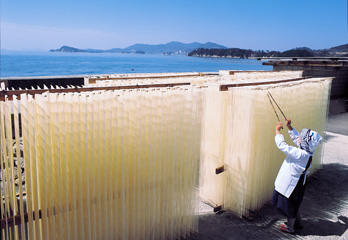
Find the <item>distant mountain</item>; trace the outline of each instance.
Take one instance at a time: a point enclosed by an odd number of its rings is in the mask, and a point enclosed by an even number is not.
[[[226,47],[224,46],[209,42],[204,44],[196,42],[187,44],[175,41],[165,44],[152,45],[146,44],[136,44],[128,47],[123,50],[130,51],[144,51],[145,53],[154,54],[174,54],[185,55],[189,52],[197,48],[219,48],[226,49]]]
[[[80,49],[67,46],[63,46],[58,49],[51,49],[50,52],[75,52],[98,53],[126,53],[145,54],[143,53],[150,54],[162,54],[173,55],[171,54],[180,55],[185,55],[189,52],[197,48],[202,48],[217,49],[215,48],[223,49],[227,48],[224,46],[209,42],[203,44],[196,42],[190,43],[188,44],[174,41],[166,44],[150,45],[152,44],[135,44],[123,49],[119,48],[115,48],[107,50],[87,49]]]
[[[334,47],[330,48],[328,51],[332,53],[338,53],[340,54],[344,52],[345,53],[347,53],[348,51],[348,44],[343,44],[345,45],[341,45]]]

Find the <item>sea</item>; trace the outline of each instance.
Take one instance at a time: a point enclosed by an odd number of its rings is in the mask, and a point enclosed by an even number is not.
[[[22,52],[2,51],[0,57],[0,77],[17,77],[40,76],[92,75],[109,74],[148,73],[192,72],[217,72],[220,70],[272,70],[272,66],[263,66],[261,61],[254,59],[213,58],[207,57],[192,57],[180,55],[165,55],[143,54],[100,53],[67,53],[45,52]]]

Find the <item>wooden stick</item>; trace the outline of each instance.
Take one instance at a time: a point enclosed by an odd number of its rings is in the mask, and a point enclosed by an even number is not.
[[[271,100],[268,94],[267,95],[268,97],[272,107],[274,111],[279,122],[280,122],[279,116],[278,115]]]
[[[273,97],[268,90],[268,93],[271,97],[277,106],[280,111],[284,117],[287,122],[287,119],[285,115],[282,110],[281,110],[279,106]]]

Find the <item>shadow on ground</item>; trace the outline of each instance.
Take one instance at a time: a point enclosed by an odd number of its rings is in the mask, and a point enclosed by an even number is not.
[[[297,231],[297,235],[302,236],[307,236],[311,235],[318,236],[340,236],[347,230],[348,226],[348,218],[344,216],[338,216],[338,221],[334,222],[328,220],[322,219],[318,219],[316,218],[304,220],[303,222],[306,227],[306,228]]]
[[[253,220],[251,221],[239,218],[228,212],[222,212],[218,214],[213,213],[199,216],[199,233],[189,239],[281,239],[303,239],[324,236],[322,237],[333,236],[341,236],[348,228],[348,189],[347,185],[348,179],[348,166],[340,164],[325,164],[323,168],[308,178],[307,187],[302,206],[300,210],[302,215],[304,227],[302,230],[296,230],[295,235],[286,234],[279,231],[278,226],[287,219],[278,213],[274,206],[268,203],[263,207],[253,213]]]
[[[336,138],[338,138],[334,135],[327,134],[326,136],[325,134],[325,140],[326,142],[334,139]]]

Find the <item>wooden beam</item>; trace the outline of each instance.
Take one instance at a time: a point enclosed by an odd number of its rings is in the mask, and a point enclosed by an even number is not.
[[[23,192],[22,194],[23,196],[26,195],[26,192]],[[17,193],[16,196],[19,197],[20,195],[20,193]],[[5,196],[2,197],[4,201],[5,197]]]
[[[1,230],[6,228],[7,227],[13,227],[13,226],[22,224],[21,221],[21,215],[17,215],[15,216],[14,216],[6,218],[2,218],[1,221]],[[24,221],[25,223],[28,222],[28,213],[25,213],[24,216]],[[41,219],[41,210],[39,210],[39,219]],[[32,212],[33,216],[33,220],[35,220],[35,212]]]
[[[99,80],[122,80],[141,79],[153,79],[170,78],[189,77],[197,76],[210,75],[209,73],[193,73],[189,74],[172,75],[168,75],[150,76],[138,76],[120,77],[109,77],[111,76],[100,77],[92,78],[94,77],[87,78],[90,80],[94,80],[92,81]]]
[[[32,95],[46,93],[44,92],[55,93],[59,93],[80,92],[87,92],[105,90],[119,90],[132,89],[153,88],[158,88],[173,87],[177,86],[190,85],[190,84],[191,83],[188,82],[184,83],[174,83],[156,84],[138,85],[116,86],[94,87],[79,88],[75,87],[75,88],[53,89],[49,89],[27,90],[10,90],[0,91],[0,101],[5,101],[5,96],[8,96],[8,100],[12,100],[14,94],[15,95],[20,99],[20,94],[28,94]]]
[[[281,83],[291,82],[303,80],[310,78],[312,77],[302,77],[304,78],[299,78],[283,80],[270,81],[264,82],[260,82],[246,83],[228,84],[224,84],[219,86],[220,91],[226,91],[229,89],[227,88],[237,87],[252,86],[263,85],[267,85]]]

